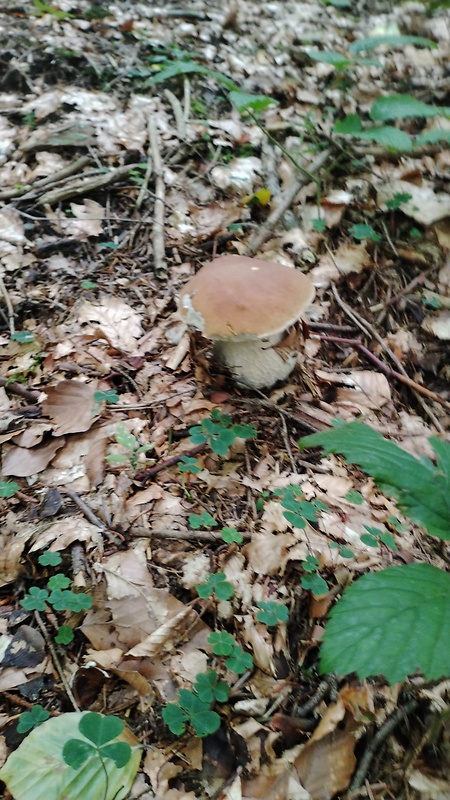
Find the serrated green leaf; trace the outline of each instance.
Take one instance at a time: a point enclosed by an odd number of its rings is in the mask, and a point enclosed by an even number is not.
[[[346,590],[331,612],[330,619],[326,627],[321,652],[321,672],[336,672],[341,675],[356,672],[359,678],[382,675],[391,683],[395,683],[420,670],[428,681],[450,675],[450,650],[448,643],[450,636],[450,574],[427,564],[409,564],[387,568],[377,573],[366,574]]]
[[[450,142],[450,130],[434,129],[435,130],[425,131],[417,136],[414,141],[414,146],[419,147],[423,145],[430,144],[434,144],[442,141],[445,142]]]
[[[223,84],[232,91],[237,88],[233,81],[220,73],[213,71],[207,67],[192,61],[174,61],[166,66],[155,75],[144,82],[143,87],[144,88],[160,83],[176,76],[194,73],[201,74],[213,78]]]
[[[379,98],[373,103],[370,113],[370,117],[375,121],[384,121],[414,117],[421,118],[431,118],[437,116],[450,116],[450,108],[440,107],[430,105],[419,100],[408,94],[397,94]]]
[[[299,443],[301,447],[322,446],[326,453],[340,453],[351,463],[356,464],[373,477],[380,489],[395,498],[399,507],[403,511],[414,521],[424,526],[432,534],[444,540],[450,540],[450,444],[433,438],[429,440],[439,457],[437,468],[428,458],[417,459],[391,441],[387,440],[370,427],[358,422],[351,422],[317,434],[303,438]]]
[[[379,46],[386,45],[394,47],[400,47],[406,44],[411,44],[418,46],[428,47],[432,49],[437,49],[437,44],[433,41],[422,37],[411,35],[405,35],[387,34],[383,35],[358,39],[351,43],[348,48],[351,53],[356,54],[365,51],[371,50]]]

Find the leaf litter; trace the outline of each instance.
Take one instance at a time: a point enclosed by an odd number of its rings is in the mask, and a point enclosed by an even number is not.
[[[3,725],[5,736],[29,701],[31,684],[55,713],[73,710],[46,644],[39,664],[28,631],[36,632],[34,616],[16,603],[26,590],[49,579],[36,559],[42,552],[61,553],[73,584],[92,596],[92,608],[82,615],[67,610],[59,617],[75,631],[75,642],[57,655],[64,678],[78,686],[83,708],[126,714],[147,747],[142,770],[154,797],[287,798],[329,800],[351,789],[361,751],[401,704],[401,686],[351,676],[322,690],[316,655],[335,596],[358,575],[374,573],[394,563],[445,566],[445,552],[359,469],[331,453],[320,461],[296,448],[299,437],[331,428],[335,419],[362,420],[403,447],[406,469],[428,470],[406,456],[435,459],[430,436],[448,441],[448,217],[445,70],[450,48],[446,11],[407,3],[387,12],[383,6],[351,14],[336,4],[236,2],[228,11],[213,3],[190,10],[152,8],[140,3],[111,4],[97,16],[89,2],[63,0],[56,6],[35,3],[25,14],[11,2],[0,13],[9,71],[1,81],[0,254],[2,285],[2,479],[17,480],[18,490],[1,498],[3,516],[0,574],[5,638],[23,632],[22,664],[2,662]],[[317,288],[303,360],[286,385],[260,397],[241,390],[210,359],[205,341],[193,342],[178,318],[175,302],[181,287],[212,254],[246,253],[285,193],[298,185],[291,202],[261,240],[256,255],[307,271]],[[220,677],[232,687],[219,730],[202,740],[188,735],[175,740],[162,721],[161,710],[216,662],[209,636],[216,630],[230,633],[254,662],[242,677],[222,664]],[[414,152],[398,153],[368,130],[359,140],[336,136],[334,167],[321,174],[321,196],[312,173],[299,184],[299,168],[308,169],[311,147],[329,147],[335,122],[351,115],[374,116],[374,101],[394,88],[435,107],[422,125],[406,114],[412,103],[402,98],[402,130],[410,136],[438,134]],[[372,796],[400,792],[401,779],[392,773],[392,758],[406,774],[411,798],[445,797],[449,783],[426,749],[412,751],[424,734],[421,720],[412,718],[407,738],[403,721],[369,772]],[[257,439],[238,440],[223,456],[207,446],[195,453],[188,430],[217,412],[257,429]],[[330,51],[350,54],[356,41],[387,31],[432,38],[437,48],[385,43],[373,50],[377,64],[354,61],[345,75],[330,60]],[[244,115],[227,98],[227,80],[246,95],[273,99],[259,114]],[[311,520],[289,518],[283,494],[298,489],[307,502],[324,504]],[[231,599],[199,599],[195,587],[220,572],[234,589]],[[268,628],[256,619],[258,603],[275,601],[289,607],[289,623]],[[409,388],[378,368],[393,352],[396,373],[404,369],[414,382]],[[327,588],[316,592],[304,588],[303,579],[316,564]],[[219,533],[225,527],[244,534],[244,545],[226,544]],[[164,226],[157,228],[155,208],[164,184]],[[169,267],[162,282],[157,259],[161,241]],[[351,344],[361,337],[377,363]],[[47,606],[44,623],[51,631],[56,622]],[[45,500],[51,490],[60,492],[53,509]],[[94,685],[93,664],[102,673],[100,688]],[[149,118],[156,119],[156,143],[150,132]],[[155,151],[164,163],[159,177]],[[423,387],[442,400],[425,398]],[[205,527],[192,527],[193,513]],[[194,460],[184,472],[182,457]],[[158,79],[169,67],[173,78]]]

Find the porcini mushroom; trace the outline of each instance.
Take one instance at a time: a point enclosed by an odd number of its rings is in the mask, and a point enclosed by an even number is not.
[[[294,368],[298,352],[295,347],[277,348],[289,328],[300,319],[301,315],[314,298],[315,290],[310,280],[298,270],[280,264],[242,256],[226,255],[204,265],[199,271],[183,288],[179,303],[180,313],[185,322],[213,341],[215,357],[227,365],[237,382],[255,389],[271,386],[281,380],[285,380]]]

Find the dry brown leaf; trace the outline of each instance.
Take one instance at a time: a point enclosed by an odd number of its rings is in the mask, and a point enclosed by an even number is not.
[[[445,310],[431,317],[426,317],[422,323],[422,327],[428,332],[442,340],[450,340],[450,310]]]
[[[54,424],[54,432],[56,436],[87,431],[92,425],[99,415],[95,407],[94,395],[97,387],[96,381],[89,384],[74,380],[65,380],[53,387],[49,387],[46,391],[47,398],[42,402],[42,411],[44,416],[49,418]]]
[[[137,341],[143,332],[141,318],[130,306],[118,297],[104,296],[98,304],[83,302],[76,307],[79,324],[87,324],[89,331],[105,338],[113,347],[129,354],[134,354],[139,350]]]
[[[29,449],[13,446],[7,449],[3,459],[2,474],[6,476],[25,477],[29,477],[42,471],[51,462],[59,448],[64,446],[66,440],[62,437],[50,441],[50,443]]]
[[[311,795],[311,800],[332,800],[336,793],[347,788],[355,767],[356,761],[354,750],[356,743],[354,732],[340,731],[328,735],[319,741],[308,742],[294,763],[301,782]]]
[[[385,210],[387,201],[392,200],[396,194],[410,194],[410,199],[401,205],[402,213],[420,223],[424,225],[430,225],[450,216],[450,198],[448,193],[434,191],[431,185],[424,184],[417,186],[407,181],[401,180],[393,180],[378,187],[377,196],[377,205]]]

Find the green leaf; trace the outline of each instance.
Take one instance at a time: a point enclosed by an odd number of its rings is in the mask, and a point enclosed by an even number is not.
[[[227,581],[225,574],[220,572],[210,574],[208,581],[202,584],[199,584],[195,587],[200,598],[205,599],[209,597],[214,593],[219,600],[226,600],[232,597],[234,593],[233,585]]]
[[[55,641],[57,644],[66,645],[70,644],[74,639],[74,634],[73,629],[69,626],[61,626],[58,628],[58,632],[55,637]]]
[[[407,192],[396,192],[391,199],[386,201],[386,207],[391,210],[398,210],[401,206],[403,204],[408,202],[412,199],[412,195]]]
[[[20,605],[27,610],[45,611],[46,603],[49,597],[49,594],[47,590],[32,586],[27,595],[25,595],[24,599],[20,601]]]
[[[116,390],[114,389],[103,391],[98,391],[94,393],[94,400],[97,402],[107,402],[113,404],[119,402],[120,398]],[[117,431],[116,433],[116,442],[117,440]]]
[[[13,496],[20,488],[19,484],[13,481],[0,481],[0,497],[9,498]]]
[[[319,597],[327,594],[328,590],[328,586],[325,580],[321,576],[316,573],[312,573],[314,574],[304,575],[301,579],[301,585],[306,591],[311,591],[314,596]]]
[[[233,636],[227,632],[223,631],[214,631],[208,638],[208,642],[212,645],[213,653],[220,656],[226,656],[232,653],[236,643]]]
[[[17,726],[17,732],[21,734],[38,727],[46,720],[50,717],[50,713],[39,704],[36,704],[31,710],[20,714]]]
[[[92,597],[82,593],[75,593],[69,590],[57,590],[52,591],[48,598],[48,602],[52,605],[54,609],[59,611],[66,610],[77,612],[87,610],[92,607]]]
[[[233,90],[237,88],[234,82],[220,73],[213,71],[207,67],[192,61],[174,61],[166,66],[155,75],[144,82],[143,87],[144,88],[160,83],[177,76],[194,73],[205,75],[214,79],[225,85],[228,89]]]
[[[289,617],[289,612],[287,607],[280,603],[273,601],[269,601],[265,602],[259,602],[257,605],[261,610],[257,612],[256,617],[257,620],[269,626],[274,626],[281,622],[287,622]]]
[[[372,547],[377,547],[379,542],[378,541],[378,537],[377,537],[370,533],[366,533],[368,534],[362,534],[360,537],[361,542],[367,546]]]
[[[91,744],[80,739],[70,739],[64,744],[63,748],[62,755],[65,762],[71,767],[77,771],[84,763],[89,758],[96,755],[97,751]]]
[[[43,566],[57,566],[61,564],[62,560],[60,553],[51,551],[47,551],[43,553],[38,557],[38,562]]]
[[[360,492],[354,490],[351,490],[345,495],[345,499],[349,502],[353,503],[355,505],[361,505],[363,502],[363,497]]]
[[[373,574],[366,574],[348,588],[331,612],[331,618],[325,630],[321,654],[321,672],[336,672],[341,675],[356,672],[359,678],[382,675],[391,683],[396,683],[420,670],[428,681],[450,675],[450,649],[447,645],[450,633],[450,574],[426,564],[409,564],[389,568]]]
[[[411,151],[413,146],[411,138],[407,133],[392,126],[384,126],[367,129],[358,133],[358,138],[376,142],[384,145],[390,150],[407,152]]]
[[[349,228],[349,232],[353,235],[355,239],[360,240],[367,239],[376,242],[381,240],[381,235],[377,233],[371,225],[363,223],[359,223],[354,225]]]
[[[232,91],[228,93],[228,98],[231,104],[234,105],[241,114],[246,111],[250,111],[256,114],[260,113],[266,109],[269,105],[277,104],[277,101],[272,98],[265,95],[254,95],[239,91]]]
[[[229,544],[233,543],[240,544],[243,542],[243,535],[234,528],[230,527],[224,527],[221,532],[221,537],[223,541]]]
[[[414,142],[415,146],[419,147],[426,144],[434,144],[443,141],[449,143],[450,141],[450,130],[441,130],[436,129],[434,130],[426,131],[420,134],[416,137]]]
[[[437,467],[427,458],[417,459],[369,427],[359,422],[351,422],[321,433],[306,437],[299,442],[300,448],[322,446],[326,453],[340,453],[351,463],[359,466],[373,478],[382,491],[396,499],[398,507],[414,521],[425,527],[433,535],[445,540],[450,540],[450,444],[432,437],[430,442],[438,457]]]
[[[214,519],[210,513],[204,511],[201,515],[193,514],[189,515],[189,523],[192,528],[196,530],[202,528],[210,528],[217,527],[218,523]]]
[[[404,35],[388,34],[383,35],[358,39],[351,43],[348,48],[351,53],[355,54],[374,49],[379,46],[386,45],[394,47],[401,47],[406,44],[411,44],[418,46],[428,47],[434,50],[439,46],[431,40],[422,37],[411,35]]]
[[[92,742],[99,747],[110,741],[120,735],[124,729],[124,723],[120,718],[113,716],[106,716],[93,712],[89,712],[84,715],[80,721],[79,726],[80,733]]]
[[[131,748],[129,744],[125,742],[116,742],[104,745],[100,748],[99,753],[102,757],[111,759],[115,764],[118,769],[122,769],[129,761],[131,757]]]
[[[178,467],[180,472],[187,473],[198,474],[201,470],[201,466],[197,459],[193,457],[184,456],[179,460]]]
[[[338,134],[355,135],[359,135],[362,129],[362,125],[361,118],[356,114],[351,114],[353,115],[348,115],[342,120],[336,122],[333,128],[333,132]]]
[[[97,285],[95,282],[88,280],[82,280],[80,286],[84,289],[93,289],[97,287]]]
[[[124,424],[118,424],[115,430],[115,439],[118,444],[126,449],[130,451],[134,451],[138,445],[136,437],[131,433],[128,430]]]
[[[253,658],[250,653],[244,651],[237,645],[235,645],[231,654],[225,661],[227,668],[235,672],[239,675],[243,674],[247,670],[253,668]]]
[[[370,113],[371,118],[375,121],[383,121],[413,117],[422,118],[429,118],[437,116],[450,116],[450,108],[433,106],[425,103],[407,94],[398,94],[379,98],[373,103]]]
[[[58,573],[50,578],[47,585],[48,589],[54,591],[62,589],[66,589],[70,586],[71,580],[65,574]]]
[[[162,716],[164,721],[173,734],[179,736],[183,734],[186,728],[186,723],[188,719],[188,714],[175,703],[170,703],[162,709]]]

